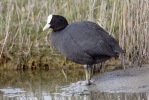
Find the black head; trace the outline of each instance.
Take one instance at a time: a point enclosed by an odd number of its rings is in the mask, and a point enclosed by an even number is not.
[[[43,29],[43,31],[44,31],[49,28],[51,28],[55,31],[58,31],[64,29],[68,24],[67,20],[62,16],[58,15],[49,15],[47,21],[47,23]]]

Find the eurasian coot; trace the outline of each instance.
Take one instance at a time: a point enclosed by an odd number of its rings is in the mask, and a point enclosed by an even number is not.
[[[51,36],[51,41],[53,46],[67,58],[72,61],[76,63],[84,65],[84,66],[86,73],[86,78],[87,84],[90,84],[90,74],[92,66],[95,64],[103,62],[111,58],[112,57],[116,57],[118,53],[124,53],[124,50],[122,50],[117,41],[102,28],[98,25],[95,23],[88,21],[82,21],[74,22],[70,24],[69,25],[67,21],[63,16],[57,15],[52,15],[52,14],[48,16],[48,18],[47,23],[43,29],[43,31],[49,28],[52,28],[53,30]]]

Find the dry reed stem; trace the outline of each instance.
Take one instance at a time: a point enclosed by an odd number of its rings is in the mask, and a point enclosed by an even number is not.
[[[42,32],[43,25],[44,25],[48,15],[51,13],[54,14],[59,14],[64,16],[68,19],[69,23],[82,20],[89,20],[95,22],[99,22],[103,28],[109,32],[113,36],[118,40],[120,45],[126,52],[124,56],[120,56],[120,58],[124,64],[127,64],[132,67],[134,63],[138,63],[141,66],[142,63],[148,63],[149,55],[149,26],[149,0],[112,0],[114,1],[108,0],[80,0],[82,1],[74,0],[76,1],[68,0],[58,0],[60,1],[52,0],[49,1],[45,0],[40,1],[32,0],[21,1],[17,0],[10,0],[5,2],[0,1],[0,5],[3,4],[3,6],[0,6],[0,46],[1,51],[0,52],[0,56],[6,53],[6,58],[9,58],[20,59],[20,57],[31,57],[34,52],[36,56],[43,56],[49,54],[48,56],[50,57],[55,54],[59,55],[51,45],[49,41],[49,31],[45,32]],[[54,60],[52,61],[61,63],[58,61],[53,61],[57,59],[49,58]]]

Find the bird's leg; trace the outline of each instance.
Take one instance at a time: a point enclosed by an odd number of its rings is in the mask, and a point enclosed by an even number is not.
[[[85,65],[84,68],[85,68],[86,78],[87,85],[90,85],[92,83],[90,81],[91,77],[91,73],[92,65]]]
[[[91,80],[92,75],[92,71],[93,67],[92,69],[93,65],[88,65],[88,68],[89,80]]]
[[[94,65],[92,65],[91,68],[91,76],[92,78],[95,73],[96,66]]]
[[[89,72],[89,70],[88,65],[85,65],[84,68],[85,68],[86,78],[87,85],[90,85]]]

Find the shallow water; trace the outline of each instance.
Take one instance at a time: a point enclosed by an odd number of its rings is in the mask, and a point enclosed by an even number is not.
[[[72,93],[70,92],[66,93],[65,88],[71,84],[77,84],[73,82],[75,82],[80,83],[76,81],[84,80],[85,79],[85,75],[84,70],[83,68],[77,69],[79,68],[72,68],[74,69],[64,70],[59,69],[43,70],[30,70],[22,71],[24,70],[15,71],[17,70],[5,71],[0,71],[0,100],[149,100],[149,94],[147,93],[112,93],[96,92],[90,91],[86,89],[86,91],[82,91],[79,88],[77,93]],[[66,76],[64,74],[65,72]]]

